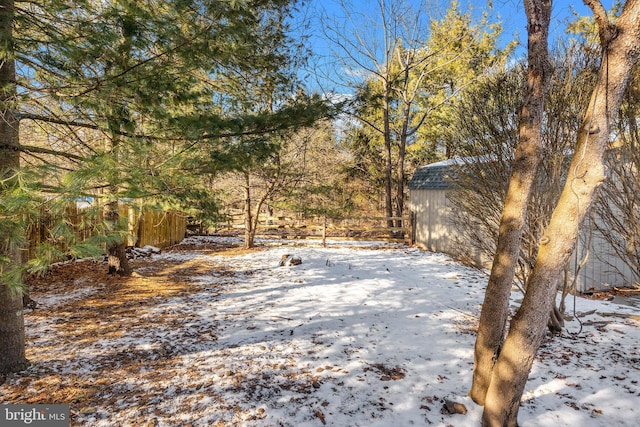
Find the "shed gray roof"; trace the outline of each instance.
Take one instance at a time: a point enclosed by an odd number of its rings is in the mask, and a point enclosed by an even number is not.
[[[436,163],[419,167],[415,172],[408,185],[409,190],[438,190],[451,189],[453,186],[451,179],[452,172],[456,164],[441,162]]]
[[[450,189],[454,187],[456,172],[468,164],[483,163],[495,161],[496,155],[482,155],[480,156],[453,158],[437,162],[422,166],[416,169],[413,176],[408,185],[409,190],[441,190]]]

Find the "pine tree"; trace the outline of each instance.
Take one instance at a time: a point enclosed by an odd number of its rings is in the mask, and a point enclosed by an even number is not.
[[[127,273],[122,252],[123,232],[120,227],[116,204],[120,198],[130,196],[163,199],[163,190],[171,190],[176,201],[185,194],[198,195],[198,191],[185,191],[186,183],[198,181],[191,175],[201,172],[198,162],[192,162],[189,156],[224,147],[226,138],[245,135],[260,135],[314,121],[322,104],[318,99],[302,98],[272,112],[238,109],[228,91],[229,82],[237,84],[250,74],[287,58],[290,40],[284,36],[285,27],[272,24],[288,14],[295,3],[288,0],[254,0],[249,2],[200,0],[173,2],[140,2],[129,0],[96,1],[86,0],[44,0],[40,2],[22,2],[14,17],[14,1],[2,1],[2,65],[0,79],[3,120],[0,168],[3,180],[2,210],[5,215],[11,200],[7,191],[20,186],[12,185],[21,157],[25,165],[42,168],[40,188],[65,200],[73,200],[80,195],[104,196],[108,225],[99,241],[109,246],[113,262],[111,271]],[[0,343],[1,372],[15,370],[24,365],[20,274],[30,267],[42,269],[45,263],[25,264],[17,252],[24,239],[26,224],[19,217],[3,235]],[[48,132],[39,144],[21,144],[18,135],[18,121],[30,127]],[[283,88],[292,76],[289,72],[278,75]],[[19,64],[20,74],[15,75],[14,58]]]
[[[77,154],[83,158],[70,180],[79,185],[85,180],[85,191],[101,187],[107,232],[121,239],[111,240],[109,271],[127,273],[117,201],[124,197],[148,198],[178,201],[187,194],[201,196],[203,191],[184,190],[194,181],[191,175],[203,171],[192,156],[233,146],[230,138],[266,134],[314,120],[322,104],[318,99],[303,98],[276,109],[253,108],[248,93],[255,99],[266,70],[281,99],[290,96],[295,90],[296,79],[292,69],[281,65],[294,62],[292,41],[284,36],[287,26],[283,23],[293,4],[289,1],[256,1],[249,4],[233,2],[191,1],[165,4],[119,0],[98,3],[77,1],[75,8],[57,9],[53,0],[51,6],[65,26],[48,34],[47,49],[33,49],[31,63],[39,76],[38,87],[61,112],[47,106],[24,117],[37,121],[92,131],[97,140],[83,143],[86,149]],[[31,6],[38,16],[51,16],[43,4]],[[211,174],[213,167],[203,173]]]
[[[16,149],[19,143],[18,121],[15,110],[17,98],[13,24],[14,24],[14,0],[1,0],[0,5],[0,181],[0,196],[2,201],[0,209],[3,219],[0,229],[2,238],[0,245],[0,380],[6,373],[22,369],[26,365],[24,325],[22,306],[22,283],[20,275],[22,260],[20,244],[25,230],[10,203],[10,194],[17,181],[20,165],[19,153]]]

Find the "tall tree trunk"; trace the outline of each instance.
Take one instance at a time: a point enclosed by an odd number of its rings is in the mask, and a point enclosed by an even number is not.
[[[402,218],[404,211],[404,203],[405,199],[404,188],[405,171],[404,167],[405,165],[407,133],[406,120],[405,123],[400,140],[399,149],[399,153],[397,171],[397,199],[395,216],[400,219],[396,219],[396,226],[398,229],[396,232],[396,236],[401,238],[403,237],[403,233],[401,229],[403,225]]]
[[[327,215],[325,212],[323,215],[323,219],[322,238],[322,246],[326,248],[327,227]]]
[[[122,138],[121,133],[127,126],[131,127],[130,115],[125,102],[121,99],[112,99],[107,121],[110,132],[107,151],[113,158],[114,169],[109,176],[108,189],[108,201],[105,205],[105,219],[111,231],[121,232],[119,208],[120,173],[118,169]],[[127,13],[123,13],[119,21],[122,32],[122,40],[118,47],[119,63],[110,65],[118,72],[127,70],[131,59],[135,28],[134,19]],[[126,239],[121,239],[110,244],[108,248],[108,274],[130,275],[132,270],[126,256]]]
[[[244,206],[243,211],[245,234],[245,242],[244,246],[247,250],[254,247],[255,233],[252,208],[251,187],[250,176],[248,172],[244,172],[244,180],[245,180],[243,188],[244,192]]]
[[[500,224],[497,246],[482,308],[474,353],[474,365],[473,380],[470,396],[477,404],[484,405],[486,394],[490,384],[493,366],[502,346],[507,320],[509,299],[519,256],[522,232],[526,219],[526,211],[541,155],[542,146],[541,131],[544,97],[550,82],[550,65],[548,55],[548,32],[551,8],[551,0],[525,0],[525,6],[528,22],[528,55],[527,88],[524,101],[519,114],[519,139],[515,152],[513,167]]]
[[[390,230],[393,226],[393,221],[389,218],[393,217],[393,210],[392,177],[392,173],[393,167],[392,162],[391,141],[390,118],[390,109],[389,102],[391,94],[390,93],[389,82],[385,82],[385,93],[383,107],[383,131],[385,163],[385,214],[387,217],[387,226]],[[391,231],[391,237],[393,237],[393,233]]]
[[[397,192],[396,217],[401,218],[396,220],[397,234],[401,239],[405,236],[401,229],[403,225],[402,217],[404,212],[405,193],[404,195],[405,163],[407,141],[409,134],[409,127],[412,116],[411,111],[411,107],[415,96],[409,95],[410,73],[413,68],[408,65],[412,62],[407,58],[406,62],[403,66],[403,77],[402,103],[403,107],[402,112],[402,126],[400,132],[397,178]],[[408,56],[413,58],[413,53],[407,52]],[[412,132],[418,131],[418,125]]]
[[[577,142],[566,183],[550,222],[541,240],[538,255],[522,305],[513,320],[502,350],[493,370],[491,381],[486,397],[483,421],[483,426],[516,426],[520,400],[536,353],[541,343],[562,271],[574,249],[581,225],[592,205],[596,191],[605,179],[603,157],[609,142],[610,124],[617,114],[634,65],[640,53],[640,0],[627,0],[615,26],[609,22],[605,11],[598,0],[584,0],[593,9],[599,27],[603,51],[598,81],[593,91],[589,107],[579,130]]]
[[[118,189],[119,177],[119,172],[116,168],[109,176],[109,181],[107,198],[107,202],[104,206],[104,218],[110,232],[112,233],[121,231],[119,207],[119,193]],[[108,274],[117,274],[127,276],[131,274],[132,270],[130,265],[126,256],[126,245],[124,239],[119,239],[108,245],[107,249],[108,261]],[[109,126],[111,130],[111,139],[107,142],[108,146],[108,151],[114,159],[114,162],[117,166],[119,154],[120,137],[117,131],[120,131],[120,119],[109,120]]]
[[[15,114],[16,92],[16,78],[13,45],[13,36],[14,0],[1,0],[0,6],[0,59],[0,179],[7,179],[17,172],[20,166],[20,157],[17,148],[19,144],[19,124]],[[25,343],[22,292],[18,289],[10,289],[9,285],[0,281],[0,377],[7,373],[23,369],[27,363],[25,356]],[[1,268],[5,271],[11,269],[20,267],[22,262],[20,250],[2,241],[0,248],[1,254],[6,256],[10,261]]]

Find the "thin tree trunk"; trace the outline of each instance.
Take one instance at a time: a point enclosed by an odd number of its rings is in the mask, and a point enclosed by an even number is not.
[[[392,181],[393,167],[392,163],[390,111],[391,107],[390,103],[392,98],[391,75],[390,69],[391,65],[391,57],[393,53],[396,40],[390,40],[389,33],[390,28],[387,21],[387,12],[384,1],[378,2],[384,37],[384,50],[385,54],[384,63],[384,72],[380,76],[383,87],[383,99],[382,103],[383,115],[383,132],[385,164],[385,214],[387,218],[387,229],[389,227],[390,237],[393,237],[392,227],[394,222],[390,219],[393,215],[393,204]],[[377,64],[376,59],[373,60]],[[368,50],[365,46],[365,51]]]
[[[411,106],[414,100],[414,96],[409,95],[410,70],[413,68],[408,65],[412,62],[408,58],[413,57],[412,53],[407,52],[408,56],[404,67],[403,74],[404,74],[402,95],[403,103],[403,112],[402,125],[400,133],[399,150],[397,177],[398,184],[397,189],[397,209],[396,216],[401,219],[396,220],[397,233],[398,237],[404,238],[404,234],[401,230],[403,223],[402,218],[404,211],[405,193],[404,195],[405,165],[407,139],[409,135],[409,129],[410,121],[412,117],[411,112]],[[419,126],[412,130],[416,132]],[[420,81],[424,74],[421,74]]]
[[[390,230],[393,226],[393,221],[389,218],[393,217],[393,206],[392,201],[393,197],[392,190],[392,173],[393,167],[392,163],[391,140],[389,102],[390,94],[389,83],[385,81],[385,97],[383,107],[383,132],[385,156],[385,214],[387,217],[387,226]],[[390,236],[393,237],[392,231]]]
[[[549,314],[555,298],[557,286],[563,270],[575,247],[581,224],[591,208],[597,190],[604,180],[604,153],[609,144],[610,124],[617,114],[634,65],[640,52],[640,0],[627,1],[617,21],[617,29],[610,23],[602,6],[594,0],[586,0],[596,15],[603,46],[603,53],[598,81],[593,91],[589,107],[580,128],[575,151],[561,196],[540,244],[538,255],[522,305],[513,320],[502,350],[493,370],[490,387],[487,392],[482,426],[517,426],[517,416],[521,397],[536,353],[543,339]]]
[[[322,239],[322,246],[325,247],[326,247],[327,226],[327,215],[325,212],[323,215],[323,220]]]
[[[17,172],[20,166],[19,143],[19,124],[15,113],[16,91],[16,77],[13,47],[13,36],[14,0],[1,0],[0,5],[0,43],[3,47],[0,53],[0,148],[0,179],[7,179]],[[10,289],[9,285],[0,281],[0,377],[7,373],[18,371],[25,368],[27,364],[25,356],[25,343],[22,293],[20,289]],[[13,248],[5,242],[0,246],[1,254],[6,256],[10,261],[1,267],[5,271],[19,267],[22,262],[21,255],[19,248]]]
[[[260,213],[265,203],[274,193],[281,182],[280,166],[279,155],[277,162],[278,166],[278,171],[274,177],[273,177],[261,197],[259,198],[254,212],[252,208],[251,185],[250,172],[244,172],[245,183],[244,186],[245,199],[244,212],[245,236],[245,248],[249,249],[255,247],[255,238],[259,225]]]
[[[245,180],[244,187],[244,217],[245,239],[245,243],[244,247],[247,249],[253,248],[254,246],[255,231],[253,227],[254,222],[253,221],[251,193],[250,181],[250,177],[248,173],[245,173],[244,176]]]
[[[122,241],[115,242],[110,244],[107,249],[108,261],[108,274],[117,274],[125,276],[130,275],[132,271],[126,255],[126,246],[123,238]],[[119,229],[120,216],[118,200],[106,203],[104,207],[104,216],[111,232]],[[110,198],[117,198],[117,189],[112,189]]]
[[[544,97],[550,81],[550,65],[548,57],[548,29],[550,20],[551,0],[529,0],[524,2],[528,20],[528,50],[527,91],[520,111],[519,136],[513,167],[500,224],[497,246],[482,308],[474,353],[474,365],[473,380],[470,396],[477,404],[484,405],[487,391],[491,380],[492,370],[504,339],[508,313],[508,304],[520,250],[520,242],[526,218],[527,207],[540,160],[542,145],[541,132],[542,116],[544,108]]]
[[[403,225],[402,218],[404,211],[404,203],[405,199],[404,188],[405,171],[404,166],[405,166],[406,148],[407,135],[406,134],[408,125],[404,124],[399,149],[399,153],[397,171],[397,200],[396,207],[397,209],[395,215],[398,219],[396,221],[396,226],[398,229],[396,233],[397,237],[404,237],[401,229]]]

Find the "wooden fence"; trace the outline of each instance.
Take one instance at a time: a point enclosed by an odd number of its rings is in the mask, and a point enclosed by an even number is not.
[[[146,245],[150,245],[162,248],[179,243],[185,237],[187,226],[187,215],[182,212],[174,211],[143,210],[142,214],[137,210],[129,207],[127,212],[129,232],[130,236],[136,236],[135,242],[129,240],[129,246],[135,246],[142,247]]]
[[[122,203],[119,207],[120,218],[126,225],[127,234],[126,245],[140,247],[150,245],[162,248],[178,243],[185,237],[187,226],[187,215],[178,211],[161,211],[149,209],[142,209]],[[53,242],[51,230],[62,221],[70,227],[78,240],[84,240],[100,232],[98,225],[102,218],[102,209],[99,207],[97,214],[89,215],[86,210],[78,207],[76,203],[70,203],[61,215],[55,216],[47,212],[46,205],[41,211],[37,218],[29,222],[27,233],[29,244],[27,257],[32,259],[38,247],[44,242],[54,243],[63,250],[68,249],[64,240]]]
[[[311,238],[323,236],[362,239],[371,238],[382,239],[411,240],[412,231],[409,217],[347,217],[339,219],[331,219],[320,216],[303,216],[297,217],[260,215],[258,223],[258,235],[266,237],[297,238]],[[216,223],[214,231],[239,231],[245,228],[242,213],[233,213],[226,216],[228,221]],[[389,229],[387,221],[392,221],[395,225]],[[398,221],[402,222],[402,227],[395,227]]]

